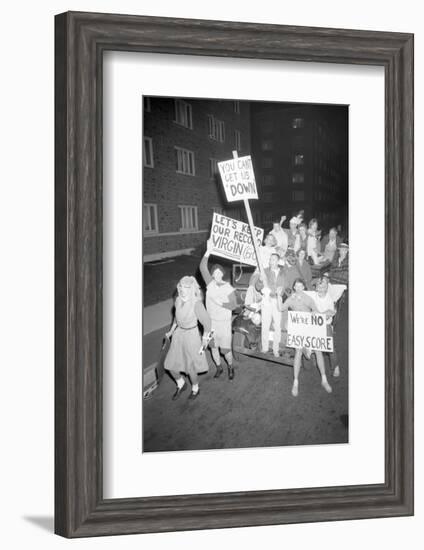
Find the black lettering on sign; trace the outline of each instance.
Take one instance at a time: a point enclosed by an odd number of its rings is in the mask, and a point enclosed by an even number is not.
[[[315,325],[322,326],[324,322],[323,318],[320,316],[312,315],[311,318],[311,324]]]

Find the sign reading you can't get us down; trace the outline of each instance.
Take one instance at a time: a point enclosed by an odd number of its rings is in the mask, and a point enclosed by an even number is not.
[[[256,183],[253,168],[251,156],[239,157],[217,163],[228,202],[231,202],[246,199],[258,199]]]

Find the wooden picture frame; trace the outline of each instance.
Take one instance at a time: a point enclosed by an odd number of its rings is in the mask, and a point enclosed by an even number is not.
[[[68,12],[56,16],[55,59],[55,155],[55,278],[56,290],[55,323],[55,532],[66,537],[77,537],[278,524],[411,515],[413,511],[413,35],[400,33],[297,27],[230,22]],[[385,480],[383,484],[122,499],[104,499],[102,493],[103,458],[102,453],[102,84],[102,54],[107,50],[132,51],[384,66],[385,76],[385,236],[385,296]]]

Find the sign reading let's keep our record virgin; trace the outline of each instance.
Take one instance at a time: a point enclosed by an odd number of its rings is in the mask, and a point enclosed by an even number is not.
[[[258,199],[256,183],[253,168],[251,156],[238,157],[217,163],[218,165],[227,200],[229,202],[237,201],[247,199]]]
[[[234,261],[254,266],[257,266],[257,261],[251,235],[250,229],[248,225],[238,220],[233,219],[214,212],[210,236],[210,240],[212,244],[211,253],[218,256]],[[264,232],[262,228],[254,227],[254,232],[256,240],[259,245],[262,241]]]

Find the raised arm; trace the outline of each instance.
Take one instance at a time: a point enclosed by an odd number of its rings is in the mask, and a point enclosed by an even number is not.
[[[207,248],[205,253],[200,263],[199,269],[206,284],[207,285],[213,280],[208,268],[208,259],[210,255],[211,244],[209,239],[207,242]]]

